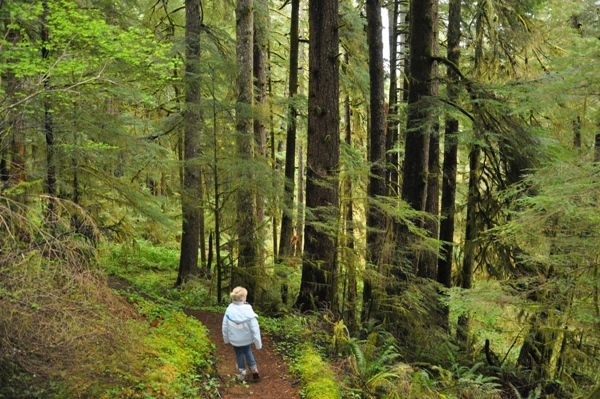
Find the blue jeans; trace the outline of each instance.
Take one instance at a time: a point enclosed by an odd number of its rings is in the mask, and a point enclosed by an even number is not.
[[[245,370],[246,366],[245,361],[246,361],[249,368],[256,366],[256,362],[252,353],[250,345],[240,347],[236,347],[234,346],[238,367],[241,370]]]

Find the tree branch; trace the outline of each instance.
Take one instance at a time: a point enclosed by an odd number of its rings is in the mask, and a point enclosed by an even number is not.
[[[106,68],[108,61],[107,61],[97,75],[88,79],[83,80],[61,89],[48,89],[50,90],[43,89],[35,92],[14,103],[1,108],[0,109],[0,113],[14,108],[22,104],[27,102],[36,97],[44,93],[61,92],[68,92],[78,87],[101,79],[103,73]],[[103,79],[111,83],[116,83],[112,81],[107,79]]]

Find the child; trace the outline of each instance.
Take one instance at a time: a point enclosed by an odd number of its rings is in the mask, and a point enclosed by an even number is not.
[[[259,381],[259,376],[257,366],[250,346],[253,342],[257,350],[262,349],[262,344],[259,325],[257,319],[258,315],[253,310],[252,306],[246,302],[247,292],[245,288],[237,286],[230,294],[232,302],[228,307],[224,316],[222,326],[222,331],[224,342],[233,346],[235,351],[239,373],[238,379],[242,381],[246,380],[247,373],[246,368],[246,362],[252,374],[254,381]]]

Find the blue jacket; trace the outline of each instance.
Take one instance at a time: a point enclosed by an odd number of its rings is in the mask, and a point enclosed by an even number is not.
[[[224,316],[222,326],[222,330],[223,338],[225,343],[237,347],[245,346],[254,343],[256,349],[262,349],[262,344],[260,330],[257,319],[258,315],[253,310],[252,306],[248,303],[236,302],[232,302],[228,307]]]

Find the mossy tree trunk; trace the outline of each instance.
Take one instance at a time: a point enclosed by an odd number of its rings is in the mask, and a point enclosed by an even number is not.
[[[445,119],[444,146],[441,209],[440,233],[439,237],[442,242],[441,257],[438,261],[437,281],[447,288],[452,287],[452,261],[454,245],[456,188],[457,182],[458,148],[458,140],[459,124],[458,120],[447,113]],[[458,67],[460,60],[460,40],[461,0],[450,0],[449,7],[448,38],[448,59]],[[453,103],[458,99],[458,89],[457,84],[459,77],[457,72],[454,68],[448,67],[447,72],[448,81],[447,86],[448,99]]]
[[[306,218],[301,287],[295,306],[303,310],[314,310],[334,306],[334,293],[336,293],[338,212],[338,174],[340,145],[339,128],[339,51],[338,0],[310,1],[309,8],[309,26],[310,32],[309,55],[308,137],[307,173],[306,192]]]
[[[440,132],[438,107],[438,103],[433,101],[439,96],[438,69],[438,62],[433,62],[431,69],[431,94],[432,98],[428,106],[431,110],[431,122],[430,139],[428,151],[427,191],[425,209],[429,217],[425,220],[424,225],[429,237],[433,239],[438,239],[439,233],[440,167]],[[437,276],[437,265],[438,253],[431,250],[424,250],[417,260],[417,276],[425,278],[435,280]],[[433,29],[432,52],[437,58],[438,52],[438,2],[434,0],[432,8]]]
[[[398,39],[399,0],[388,2],[388,13],[389,41],[390,55],[389,85],[388,102],[388,110],[386,124],[386,182],[388,190],[388,195],[394,195],[398,193],[399,183],[399,158],[397,149],[399,136],[398,103],[398,80],[397,76],[398,60]]]
[[[45,97],[44,102],[44,130],[46,142],[46,191],[49,197],[45,216],[46,221],[52,230],[58,219],[56,212],[56,196],[57,192],[56,185],[57,181],[55,151],[56,153],[54,122],[52,112],[50,99]],[[50,56],[50,34],[48,26],[48,2],[43,0],[42,5],[43,8],[41,34],[42,46],[42,59],[47,60]],[[44,90],[50,90],[49,76],[46,76],[43,82]]]
[[[237,218],[238,254],[238,267],[233,276],[233,285],[241,285],[248,289],[248,300],[252,303],[256,292],[256,281],[255,277],[259,260],[258,255],[257,224],[255,198],[253,179],[253,154],[254,142],[252,110],[253,102],[253,54],[254,4],[253,0],[238,0],[236,10],[236,46],[237,68],[236,139],[236,150],[240,163],[239,175],[237,191]]]
[[[267,146],[265,118],[267,113],[267,94],[266,90],[267,86],[267,34],[269,27],[269,23],[268,6],[266,0],[254,0],[254,32],[253,55],[253,65],[255,101],[256,111],[254,121],[254,132],[256,147],[256,158],[262,162],[267,170]],[[257,275],[261,273],[264,267],[265,259],[265,249],[264,244],[266,240],[265,211],[265,195],[257,190],[256,197],[257,237],[258,251]]]
[[[369,75],[370,89],[368,143],[367,153],[370,170],[367,193],[367,214],[366,253],[367,267],[372,269],[373,273],[366,273],[367,276],[374,276],[381,273],[382,263],[388,261],[383,248],[386,235],[387,219],[379,202],[387,194],[386,185],[386,142],[384,96],[384,77],[381,5],[379,0],[367,0],[366,4],[367,24],[367,39],[369,51]],[[364,281],[363,300],[366,309],[374,308],[377,312],[377,297],[374,293],[374,283],[372,278],[366,277]]]
[[[345,266],[346,270],[344,283],[343,298],[342,315],[348,328],[351,332],[355,331],[357,327],[357,301],[358,297],[357,280],[357,271],[354,252],[355,244],[354,231],[353,188],[352,179],[347,175],[343,182],[343,205],[345,246]],[[350,96],[346,95],[344,99],[344,142],[348,147],[352,148],[352,132],[351,111]],[[344,59],[344,67],[348,65],[349,54],[345,52]]]
[[[429,146],[431,134],[435,122],[431,104],[433,93],[433,81],[435,77],[435,34],[438,29],[434,26],[436,18],[437,0],[422,1],[418,0],[411,0],[410,7],[409,59],[407,119],[404,151],[405,155],[402,173],[402,179],[401,198],[416,211],[425,211],[426,207],[429,154]],[[409,227],[399,222],[395,228],[396,238],[396,246],[399,252],[395,256],[392,272],[396,279],[405,280],[407,273],[412,274],[417,268],[417,254],[408,250],[416,238],[409,233]],[[392,286],[387,289],[390,294],[398,294],[397,282],[391,281]],[[423,220],[416,220],[414,224],[418,227],[423,227]]]
[[[183,149],[183,177],[181,198],[182,202],[182,231],[179,270],[175,286],[180,286],[189,276],[198,274],[198,254],[201,216],[199,202],[202,198],[201,169],[199,164],[200,148],[200,122],[202,118],[200,107],[201,95],[199,66],[200,60],[200,36],[202,29],[202,23],[200,11],[200,0],[186,0],[185,4],[186,16],[186,27],[185,32],[186,52],[184,84],[185,96]]]
[[[284,198],[284,207],[282,215],[280,239],[278,255],[281,258],[289,256],[291,251],[291,241],[293,233],[293,212],[295,181],[294,183],[295,169],[296,137],[296,127],[297,111],[294,101],[298,91],[299,38],[299,0],[291,0],[291,7],[290,34],[290,57],[288,91],[288,96],[289,100],[286,137],[285,175]]]

